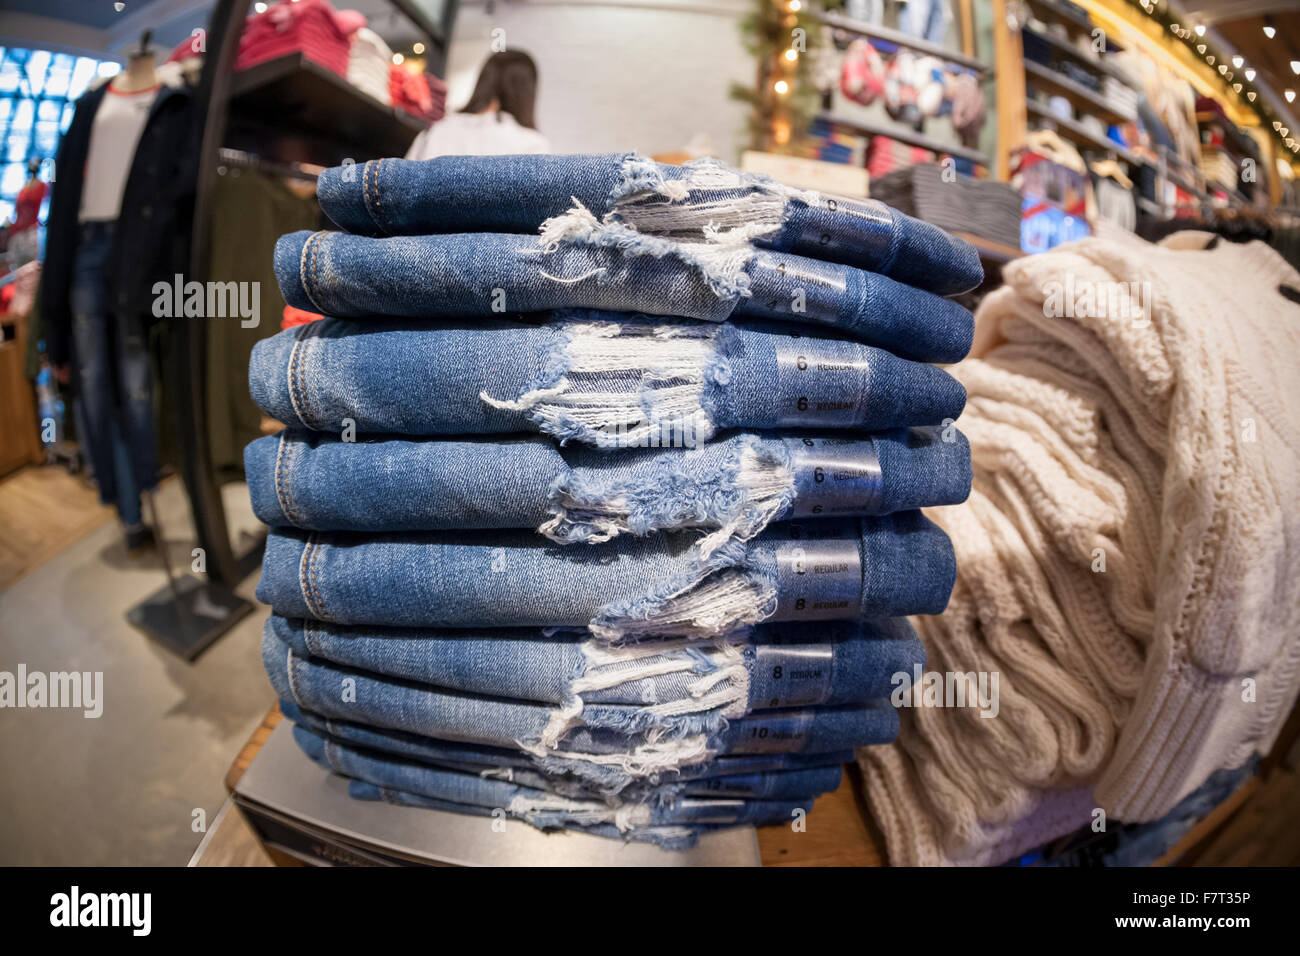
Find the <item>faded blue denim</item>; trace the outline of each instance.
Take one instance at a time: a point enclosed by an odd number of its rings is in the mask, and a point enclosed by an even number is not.
[[[782,800],[747,799],[718,796],[704,797],[672,795],[665,800],[648,799],[640,801],[584,799],[561,795],[512,781],[428,766],[354,748],[295,726],[293,736],[307,755],[326,768],[354,780],[423,797],[463,812],[468,806],[522,820],[543,829],[608,825],[626,838],[648,829],[705,824],[732,825],[792,820],[796,810],[810,811],[814,798],[826,790],[820,789]],[[814,786],[825,786],[827,774],[808,781]]]
[[[524,751],[439,739],[398,730],[328,718],[303,709],[290,700],[281,700],[279,707],[286,718],[318,733],[351,745],[437,766],[445,766],[477,773],[488,771],[502,773],[527,770],[544,776],[554,787],[598,793],[604,793],[589,780],[556,767],[543,771],[538,758]],[[638,787],[659,787],[681,782],[704,781],[699,785],[707,790],[721,787],[729,792],[735,788],[731,780],[780,777],[792,772],[840,766],[853,760],[852,750],[808,754],[767,753],[717,757],[709,761],[672,768],[624,785],[622,793]],[[720,776],[730,781],[719,786],[708,782]],[[755,790],[756,797],[770,795]]]
[[[722,773],[689,777],[685,774],[666,773],[659,776],[669,782],[640,781],[612,796],[591,784],[565,776],[548,774],[531,765],[486,765],[422,760],[381,748],[358,747],[356,743],[318,730],[304,722],[293,728],[297,739],[314,738],[311,742],[322,750],[327,743],[341,746],[382,759],[433,767],[507,782],[568,797],[612,802],[611,797],[628,802],[647,802],[667,806],[682,797],[711,797],[768,800],[797,799],[834,790],[842,781],[843,763],[831,763],[803,768],[744,774]],[[747,759],[720,757],[702,767]]]
[[[257,596],[280,616],[350,624],[416,627],[590,627],[601,640],[615,641],[653,636],[712,637],[760,621],[856,620],[943,612],[956,576],[953,549],[945,533],[917,511],[856,520],[782,523],[747,542],[730,540],[706,554],[696,533],[676,532],[574,548],[559,546],[529,532],[437,532],[360,534],[275,529],[268,537]]]
[[[263,639],[263,662],[275,690],[282,697],[319,716],[465,743],[523,750],[540,759],[551,756],[613,766],[640,777],[711,759],[720,754],[814,753],[843,750],[894,740],[899,716],[886,699],[855,705],[829,705],[762,711],[728,720],[719,710],[683,715],[658,715],[643,705],[585,704],[578,709],[450,691],[377,675],[299,656],[268,632]]]
[[[695,846],[702,834],[724,828],[716,825],[637,827],[621,833],[614,824],[597,824],[586,826],[575,824],[556,824],[553,828],[573,830],[610,839],[619,839],[629,842],[643,842],[652,843],[668,851],[687,850]],[[438,800],[404,791],[380,787],[364,781],[349,779],[348,793],[353,799],[383,802],[398,806],[434,810],[478,816],[492,816],[494,811],[487,808]]]
[[[573,702],[676,706],[711,698],[715,707],[725,702],[741,704],[746,711],[810,704],[856,703],[890,695],[893,675],[925,664],[924,648],[905,618],[861,623],[826,622],[821,624],[765,625],[712,642],[660,642],[617,649],[602,647],[585,632],[509,628],[451,630],[344,626],[309,620],[291,620],[271,615],[265,630],[297,655],[456,691],[556,704]]]
[[[460,327],[326,319],[289,329],[256,344],[250,363],[250,391],[265,413],[286,424],[339,434],[466,435],[535,432],[603,447],[693,446],[725,428],[797,428],[877,430],[949,423],[960,415],[965,402],[965,389],[945,371],[854,342],[779,334],[731,324],[563,321],[537,326],[491,321]]]
[[[969,444],[955,427],[926,426],[865,435],[825,433],[778,437],[756,433],[731,434],[694,449],[668,448],[629,449],[619,454],[578,446],[558,447],[546,437],[458,440],[392,438],[351,442],[323,433],[294,429],[256,440],[245,449],[245,471],[255,515],[266,524],[324,531],[392,531],[530,528],[560,543],[596,543],[626,533],[641,535],[658,530],[726,528],[740,538],[754,534],[771,522],[801,515],[873,515],[962,502],[970,492],[971,474]]]
[[[535,233],[545,220],[564,214],[576,201],[597,216],[632,226],[647,234],[702,240],[708,227],[735,230],[763,248],[853,265],[945,296],[970,290],[980,283],[983,271],[974,247],[927,223],[911,218],[877,201],[841,198],[786,188],[765,176],[731,170],[712,159],[672,167],[627,152],[623,154],[546,156],[448,156],[420,162],[388,158],[325,170],[317,181],[321,209],[343,230],[365,236],[423,235],[433,233],[494,232]]]
[[[957,303],[870,272],[787,254],[754,252],[744,268],[727,272],[700,257],[699,247],[635,236],[607,236],[608,244],[568,239],[540,247],[537,238],[495,233],[369,238],[334,232],[297,232],[280,237],[275,248],[275,271],[286,302],[304,310],[342,318],[395,317],[421,320],[444,319],[468,322],[569,308],[608,311],[614,321],[633,313],[720,322],[732,316],[797,322],[825,334],[853,337],[906,358],[928,362],[955,362],[966,356],[973,338],[973,316]],[[740,258],[729,252],[727,264]]]

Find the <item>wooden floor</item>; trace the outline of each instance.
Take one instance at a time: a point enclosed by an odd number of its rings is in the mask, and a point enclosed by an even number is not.
[[[100,504],[97,491],[87,481],[71,475],[60,466],[41,467],[28,466],[0,480],[0,591],[5,590],[29,572],[112,517],[113,509]]]

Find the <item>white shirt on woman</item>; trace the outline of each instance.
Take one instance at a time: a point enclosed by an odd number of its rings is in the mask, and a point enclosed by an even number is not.
[[[417,136],[404,158],[412,160],[424,160],[444,155],[495,155],[547,153],[551,151],[549,141],[538,131],[521,125],[511,114],[503,111],[479,114],[452,113],[437,121]]]

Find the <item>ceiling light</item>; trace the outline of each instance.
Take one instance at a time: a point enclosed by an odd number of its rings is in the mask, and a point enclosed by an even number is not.
[[[405,58],[402,53],[394,53],[392,57],[393,63],[399,65],[403,63]]]
[[[1263,27],[1263,31],[1267,38],[1272,39],[1276,32],[1274,27],[1270,25],[1266,25]]]
[[[786,60],[792,62],[796,61],[798,58],[798,52],[793,48],[787,50],[784,55]]]
[[[1284,127],[1278,131],[1280,136],[1284,138],[1289,137],[1289,129]]]
[[[419,55],[425,53],[425,45],[421,42],[417,42],[413,44],[412,50],[414,54]]]
[[[1285,99],[1289,102],[1293,102],[1295,100],[1296,94],[1294,90],[1289,89],[1284,92]]]
[[[1197,52],[1203,55],[1207,48],[1205,44],[1198,44],[1196,47]]]
[[[1196,25],[1194,29],[1197,36],[1199,37],[1204,35],[1206,31],[1206,27],[1203,25]]]
[[[1253,103],[1256,97],[1256,93],[1253,91],[1248,91],[1246,95],[1249,101]]]
[[[1242,90],[1242,83],[1233,83],[1233,88],[1236,93],[1240,94]]]
[[[1170,26],[1171,31],[1177,34],[1180,32],[1180,24],[1176,23],[1172,23]]]
[[[1255,78],[1256,72],[1253,68],[1247,68],[1244,72],[1245,77],[1247,81],[1251,81]]]
[[[1227,70],[1227,64],[1220,64],[1218,68],[1221,75],[1226,74]]]
[[[1294,74],[1300,75],[1300,60],[1290,60],[1290,66]]]
[[[784,80],[779,80],[774,84],[774,88],[777,93],[783,95],[788,92],[789,88],[788,83]]]
[[[1236,68],[1241,68],[1244,63],[1244,58],[1239,55],[1232,57],[1232,65]]]
[[[254,8],[256,13],[260,14],[265,12],[267,8],[267,4],[264,2],[258,2],[254,4]]]
[[[116,12],[122,12],[126,4],[122,0],[118,0],[118,2],[114,2],[113,6]]]
[[[1206,57],[1208,65],[1213,66],[1215,62],[1215,58],[1212,54]],[[1226,66],[1222,68],[1222,69],[1226,69]]]

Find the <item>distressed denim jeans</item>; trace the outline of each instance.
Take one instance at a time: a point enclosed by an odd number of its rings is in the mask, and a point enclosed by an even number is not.
[[[718,529],[723,537],[750,538],[774,521],[801,517],[875,515],[962,502],[970,492],[971,474],[969,444],[955,427],[924,426],[870,434],[800,433],[778,437],[757,433],[736,433],[693,449],[663,448],[629,449],[617,454],[581,446],[558,447],[545,437],[464,440],[392,438],[351,442],[323,433],[293,428],[252,442],[245,450],[245,470],[254,511],[264,524],[323,531],[534,529],[557,543],[598,543],[621,535],[690,528]]]
[[[503,322],[456,326],[326,319],[283,331],[256,344],[250,362],[250,391],[263,412],[286,424],[339,434],[467,435],[537,432],[607,448],[695,445],[724,428],[795,428],[875,430],[952,423],[965,407],[965,389],[943,370],[855,342],[781,334],[733,324],[614,322],[585,319],[534,326]]]
[[[674,532],[572,548],[560,546],[529,532],[434,532],[362,534],[274,529],[268,537],[257,597],[284,618],[309,618],[343,624],[419,627],[590,627],[599,639],[612,642],[653,636],[712,637],[759,622],[850,620],[941,613],[955,580],[955,558],[948,536],[919,512],[909,511],[881,517],[778,524],[748,542],[729,540],[708,553],[694,532]]]
[[[973,316],[959,304],[879,275],[846,266],[792,255],[763,252],[741,255],[731,248],[700,247],[630,235],[606,236],[608,245],[587,237],[558,239],[539,246],[538,238],[494,233],[369,238],[334,232],[297,232],[280,237],[275,250],[275,270],[286,303],[333,317],[482,320],[568,308],[604,310],[616,319],[635,313],[719,322],[734,316],[800,323],[803,328],[857,339],[906,358],[927,362],[955,362],[965,356],[973,339]]]
[[[621,647],[606,647],[584,631],[509,628],[443,629],[349,626],[271,615],[265,627],[268,636],[299,656],[456,691],[581,708],[586,703],[633,704],[665,716],[720,708],[737,715],[755,710],[808,705],[857,703],[888,696],[895,686],[894,675],[925,666],[924,648],[905,618],[861,623],[829,622],[818,624],[764,625],[710,641],[657,641]]]
[[[586,704],[579,710],[526,701],[457,692],[373,674],[297,655],[269,632],[263,639],[263,664],[278,695],[319,716],[446,740],[520,750],[537,758],[542,769],[557,768],[606,785],[608,772],[630,780],[710,760],[719,754],[824,753],[891,741],[897,734],[898,714],[886,699],[851,705],[825,705],[760,711],[729,719],[719,709],[690,714],[663,715],[638,705]]]
[[[516,773],[542,774],[555,791],[602,795],[607,792],[588,779],[555,769],[540,771],[537,757],[524,751],[433,738],[408,732],[325,717],[303,709],[289,700],[281,700],[280,708],[286,718],[319,734],[353,746],[429,764],[478,773],[491,772],[509,779]],[[784,778],[793,772],[838,767],[853,760],[852,750],[808,754],[756,753],[741,755],[721,755],[710,761],[672,768],[632,781],[619,781],[619,793],[631,795],[645,788],[658,788],[689,783],[701,792],[720,790],[732,796],[772,796],[768,791],[756,785],[743,793],[741,780]]]
[[[463,812],[472,807],[525,821],[542,829],[600,826],[612,827],[625,838],[653,828],[706,824],[721,825],[774,822],[791,819],[794,811],[811,809],[813,799],[825,791],[826,783],[838,783],[839,773],[810,773],[805,781],[812,789],[785,799],[738,798],[719,795],[702,796],[662,795],[661,799],[595,799],[566,796],[515,781],[425,765],[357,749],[295,725],[294,738],[309,757],[338,774],[378,787],[416,795]]]
[[[295,737],[302,741],[306,735],[329,744],[336,744],[383,758],[509,782],[563,796],[592,800],[610,800],[612,796],[627,802],[651,802],[662,806],[683,797],[718,797],[736,799],[798,799],[808,794],[823,793],[836,788],[842,780],[843,763],[829,762],[814,766],[749,773],[721,772],[707,775],[666,772],[651,780],[639,781],[612,795],[591,784],[568,777],[544,773],[529,763],[489,765],[427,760],[382,748],[368,747],[319,729],[306,722],[297,722]],[[741,757],[720,757],[708,764],[682,769],[688,771],[704,767],[749,759]]]
[[[967,291],[979,284],[983,274],[977,253],[968,243],[876,201],[837,197],[786,187],[765,176],[735,171],[714,160],[701,160],[678,166],[659,164],[632,153],[597,155],[447,156],[425,161],[383,159],[325,170],[317,181],[320,207],[342,230],[365,237],[477,232],[536,233],[543,222],[566,213],[577,203],[604,223],[624,225],[647,235],[723,243],[744,239],[764,249],[852,265],[944,296]]]

